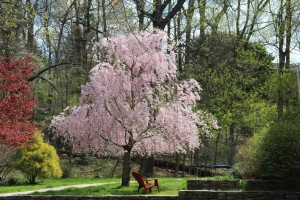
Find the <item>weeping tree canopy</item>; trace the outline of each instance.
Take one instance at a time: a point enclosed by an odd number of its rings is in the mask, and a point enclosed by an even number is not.
[[[57,135],[63,136],[75,152],[89,152],[104,156],[111,155],[124,157],[123,168],[122,186],[128,186],[130,175],[130,157],[131,153],[146,155],[157,153],[184,152],[188,149],[193,149],[199,146],[198,127],[202,127],[205,123],[200,113],[193,110],[200,97],[199,93],[201,89],[196,80],[178,81],[177,76],[177,68],[175,62],[175,55],[172,49],[166,45],[167,39],[167,34],[157,29],[154,33],[142,32],[111,38],[105,38],[95,45],[96,49],[104,50],[104,54],[95,56],[101,59],[97,65],[91,70],[89,82],[83,86],[79,106],[72,108],[53,119],[52,126]]]

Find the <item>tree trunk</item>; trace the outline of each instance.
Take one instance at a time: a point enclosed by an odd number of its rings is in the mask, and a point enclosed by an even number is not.
[[[180,154],[178,153],[176,153],[175,164],[174,177],[178,177],[179,166],[180,158]]]
[[[198,0],[198,4],[200,17],[200,45],[204,43],[205,39],[205,31],[206,19],[205,15],[206,5],[206,0]]]
[[[290,67],[290,51],[291,47],[292,33],[292,16],[293,14],[291,6],[291,0],[286,0],[286,14],[285,18],[286,32],[285,36],[286,42],[286,47],[285,51],[286,59],[286,69],[289,69]]]
[[[182,173],[183,171],[182,177],[185,177],[185,170],[186,166],[185,168],[186,162],[186,154],[184,154],[183,157],[183,162],[182,167],[183,165]]]
[[[279,55],[278,75],[278,79],[277,104],[277,114],[278,119],[282,117],[283,113],[284,99],[283,94],[282,77],[285,67],[285,63],[286,55],[284,49],[285,44],[284,46],[285,23],[283,14],[284,10],[283,4],[282,3],[279,9],[279,12],[277,16],[278,35],[279,45],[278,51]]]
[[[216,165],[217,163],[217,159],[218,145],[219,140],[220,136],[220,135],[219,131],[215,142],[215,146],[214,159],[214,163],[212,164]]]
[[[187,0],[177,0],[175,4],[169,0],[167,1],[162,2],[162,0],[157,0],[153,1],[153,12],[151,13],[145,11],[145,1],[143,0],[134,0],[135,3],[138,11],[139,19],[140,20],[144,18],[144,16],[145,16],[149,17],[152,22],[154,28],[157,28],[163,30],[165,27],[170,21],[176,15],[178,11],[182,9],[183,5],[186,1]],[[169,13],[165,11],[166,7],[170,5],[174,5],[172,9],[169,9]],[[144,24],[140,24],[138,25],[142,25]],[[138,27],[141,28],[141,26]]]
[[[10,56],[10,52],[9,43],[10,45],[9,35],[8,31],[2,30],[2,35],[4,46],[4,50],[3,48],[4,52],[4,56],[6,57],[9,57]]]
[[[30,0],[26,0],[26,8],[28,16],[27,23],[27,41],[25,45],[27,50],[30,52],[32,52],[34,47],[34,24],[36,13],[37,7],[38,9],[39,0],[32,2]]]
[[[107,32],[107,26],[106,11],[106,5],[104,0],[102,0],[102,14],[103,18],[102,16],[103,20],[103,33],[104,37],[107,37],[108,33]]]
[[[144,0],[137,2],[137,10],[138,16],[139,30],[142,31],[144,30],[144,22],[145,14],[141,11],[144,10],[145,6],[145,4]]]
[[[34,24],[33,24],[34,22],[33,21],[29,23],[28,22],[27,38],[26,49],[31,52],[33,51],[34,45]]]
[[[49,53],[48,51],[48,63],[51,63],[52,61],[52,48],[50,36],[49,25],[49,16],[45,17],[44,18],[44,25],[46,33],[45,32],[46,40],[46,45],[48,49]],[[44,10],[44,13],[50,13],[51,11],[50,9],[48,0],[46,0],[46,6]],[[45,56],[46,58],[46,55]]]
[[[110,179],[111,178],[113,178],[115,172],[118,165],[120,161],[120,159],[118,159],[111,173]]]
[[[198,148],[196,149],[195,149],[193,157],[194,162],[191,164],[195,164],[198,165],[199,163],[199,148]]]
[[[230,153],[228,159],[228,163],[229,165],[233,165],[233,161],[235,150],[234,134],[235,124],[233,123],[231,123],[229,129],[229,141]]]
[[[191,44],[190,46],[191,39],[192,21],[192,20],[194,13],[195,8],[194,6],[195,0],[189,0],[187,12],[186,21],[186,40],[185,57],[185,64],[189,64],[189,59],[191,51]]]
[[[177,21],[177,40],[180,41],[182,40],[181,31],[181,11],[178,12]],[[180,74],[183,70],[182,61],[182,54],[181,49],[182,51],[181,45],[179,45],[177,54],[178,58],[178,70]]]
[[[145,177],[152,177],[154,174],[154,158],[153,156],[149,157],[144,156],[142,159],[142,163],[141,163],[139,171],[142,176]]]
[[[131,153],[131,149],[129,150],[124,148],[125,151],[124,156],[123,164],[122,179],[121,187],[128,187],[129,185],[130,180],[131,164],[131,159],[130,155]]]

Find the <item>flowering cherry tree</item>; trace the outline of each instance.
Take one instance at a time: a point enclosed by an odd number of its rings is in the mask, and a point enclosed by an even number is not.
[[[33,69],[33,67],[30,63],[30,58],[22,59],[16,60],[18,61],[13,61],[9,58],[0,58],[0,150],[9,147],[13,148],[25,145],[34,133],[35,128],[34,124],[29,121],[32,115],[32,110],[35,105],[34,96],[32,92],[29,87],[28,77],[30,77],[30,73]]]
[[[196,80],[191,80],[179,82],[177,78],[177,68],[175,62],[175,55],[172,49],[166,47],[167,35],[163,32],[158,30],[153,33],[144,32],[111,38],[105,38],[95,45],[95,49],[100,49],[103,54],[96,54],[95,58],[103,60],[90,71],[90,81],[81,88],[82,92],[79,106],[66,109],[63,113],[53,118],[51,126],[58,136],[62,136],[75,152],[85,151],[104,156],[112,155],[124,157],[123,165],[122,186],[128,186],[130,175],[130,157],[132,153],[147,155],[158,153],[183,152],[189,149],[193,149],[199,146],[198,129],[202,122],[198,112],[193,112],[196,101],[200,99],[199,93],[201,89]]]

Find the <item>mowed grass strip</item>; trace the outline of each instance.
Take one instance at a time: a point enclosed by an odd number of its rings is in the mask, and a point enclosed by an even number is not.
[[[87,184],[98,183],[117,182],[121,180],[118,178],[109,179],[91,178],[62,178],[60,179],[48,179],[38,180],[38,184],[32,185],[25,183],[24,179],[24,183],[18,183],[17,185],[9,186],[0,186],[0,193],[20,192],[24,191],[28,191],[46,188],[50,188],[64,186],[72,185]]]
[[[144,191],[142,188],[139,193],[137,192],[138,184],[136,181],[131,181],[130,186],[128,187],[120,187],[120,178],[117,183],[111,184],[106,184],[99,186],[95,186],[84,188],[70,188],[58,191],[38,192],[33,193],[33,195],[61,195],[82,196],[87,195],[98,196],[121,195],[145,195]],[[178,196],[178,190],[182,190],[186,189],[187,183],[187,178],[158,178],[160,188],[160,192],[158,192],[156,187],[152,188],[152,192],[150,192],[146,195],[169,196]],[[113,183],[116,180],[111,179]]]

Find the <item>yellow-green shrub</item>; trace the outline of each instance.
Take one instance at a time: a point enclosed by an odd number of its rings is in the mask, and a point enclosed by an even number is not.
[[[237,166],[244,176],[268,179],[288,179],[300,177],[300,107],[293,107],[285,113],[283,117],[278,120],[267,129],[262,129],[247,141],[240,149],[238,159],[239,162]]]
[[[37,132],[32,140],[29,144],[30,145],[17,149],[16,157],[16,161],[14,163],[15,168],[21,171],[26,177],[31,184],[36,183],[36,177],[61,177],[62,173],[59,162],[59,158],[54,147],[48,144],[43,141],[43,136],[41,133]]]

